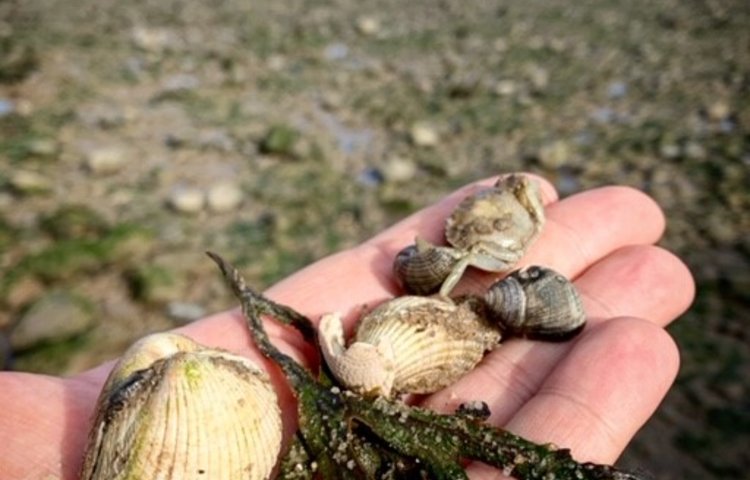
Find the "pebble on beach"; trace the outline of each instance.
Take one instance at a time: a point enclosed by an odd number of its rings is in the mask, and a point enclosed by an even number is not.
[[[243,201],[243,193],[241,189],[233,183],[227,182],[223,182],[210,186],[206,194],[207,207],[212,211],[219,213],[231,211],[237,209]]]
[[[117,172],[124,167],[126,158],[125,152],[122,148],[114,146],[106,146],[92,149],[85,155],[85,165],[91,173],[103,175]]]
[[[413,144],[419,147],[435,147],[439,142],[439,135],[433,126],[423,122],[418,122],[413,125],[410,130],[410,137]]]
[[[204,192],[200,189],[193,187],[176,187],[169,193],[168,203],[174,210],[180,213],[191,214],[195,214],[203,210],[206,200]]]

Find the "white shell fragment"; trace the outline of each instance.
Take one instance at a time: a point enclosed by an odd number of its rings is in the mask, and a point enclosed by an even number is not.
[[[269,478],[280,450],[282,433],[280,410],[267,374],[245,358],[222,351],[202,347],[185,336],[174,334],[155,334],[141,340],[129,349],[111,373],[100,396],[81,475],[81,480],[126,479],[242,479],[260,480]]]
[[[321,320],[320,335],[321,348],[328,366],[339,381],[348,388],[366,394],[389,396],[395,393],[432,393],[454,382],[478,363],[486,351],[492,349],[500,340],[499,330],[488,323],[476,311],[477,305],[468,301],[457,304],[447,299],[415,296],[405,296],[388,301],[360,319],[354,339],[348,349],[344,349],[341,323],[338,316],[328,315]]]

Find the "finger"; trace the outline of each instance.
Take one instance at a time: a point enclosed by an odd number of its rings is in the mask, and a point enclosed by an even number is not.
[[[665,223],[662,211],[652,199],[640,191],[628,187],[610,186],[583,192],[547,206],[546,211],[547,220],[539,238],[520,261],[518,267],[536,264],[551,267],[569,278],[575,278],[594,263],[620,248],[630,245],[645,245],[655,243],[663,234]],[[473,270],[456,292],[472,292],[483,291],[498,275],[483,273]]]
[[[668,251],[656,246],[628,246],[615,251],[604,260],[596,263],[575,281],[576,287],[582,296],[587,315],[591,318],[590,322],[597,322],[602,319],[620,316],[631,316],[647,319],[660,326],[665,326],[687,310],[693,300],[695,293],[695,285],[691,274],[684,262]]]
[[[0,420],[0,435],[4,440],[2,460],[0,466],[1,477],[10,479],[51,478],[75,479],[78,475],[81,456],[86,440],[86,428],[91,412],[91,407],[98,391],[96,387],[83,384],[73,387],[68,380],[40,375],[3,371],[0,392],[0,406],[4,407]]]
[[[559,446],[570,449],[577,460],[610,463],[616,459],[636,432],[652,414],[674,380],[679,362],[676,345],[664,330],[650,322],[634,318],[620,318],[601,324],[587,332],[570,353],[557,366],[534,397],[530,399],[503,428],[535,442],[551,442]],[[469,469],[473,478],[491,479],[502,478],[499,472],[491,471],[484,466],[473,465]]]
[[[635,246],[621,249],[597,263],[579,277],[575,286],[582,285],[584,303],[589,319],[588,330],[609,318],[630,315],[650,318],[656,325],[664,326],[688,307],[693,295],[692,280],[684,264],[669,252],[658,247],[648,246]],[[555,344],[520,340],[511,340],[503,343],[485,357],[477,367],[454,384],[428,398],[425,403],[429,407],[443,411],[453,411],[460,403],[481,398],[490,404],[494,421],[504,422],[511,418],[522,405],[537,392],[542,383],[556,365],[574,346],[576,341]],[[668,279],[672,288],[665,288],[664,279]]]

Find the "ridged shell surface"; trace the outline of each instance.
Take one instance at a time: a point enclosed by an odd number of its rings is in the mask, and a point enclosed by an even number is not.
[[[586,316],[580,296],[572,283],[562,275],[546,267],[533,266],[514,272],[504,279],[496,283],[489,288],[485,298],[489,310],[494,318],[502,324],[504,330],[511,334],[547,340],[564,340],[578,333],[585,326]]]
[[[281,418],[275,394],[265,373],[247,359],[222,351],[202,347],[186,337],[174,334],[157,334],[142,339],[128,351],[112,372],[100,396],[81,477],[85,479],[242,479],[259,480],[268,478],[276,462],[281,443]]]
[[[401,250],[395,258],[393,267],[394,273],[408,293],[423,295],[431,294],[438,290],[458,261],[457,256],[452,249],[433,246],[417,238],[417,243]]]
[[[486,351],[492,349],[500,340],[499,330],[488,323],[476,312],[474,306],[467,302],[457,304],[443,299],[412,296],[395,298],[380,306],[361,319],[354,340],[375,345],[388,344],[394,354],[395,374],[393,388],[395,392],[426,393],[434,392],[454,382],[478,363]]]

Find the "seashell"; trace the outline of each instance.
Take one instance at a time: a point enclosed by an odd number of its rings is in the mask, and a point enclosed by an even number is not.
[[[457,304],[447,299],[432,297],[404,296],[388,301],[361,318],[351,345],[345,350],[340,317],[336,314],[325,315],[320,322],[320,343],[324,358],[335,377],[348,388],[364,394],[390,396],[395,393],[432,393],[454,382],[478,363],[486,351],[491,349],[500,341],[500,331],[485,320],[482,314],[480,302],[469,298]]]
[[[81,475],[81,480],[138,478],[149,479],[186,478],[227,479],[268,479],[275,464],[281,445],[282,431],[280,411],[267,374],[247,359],[223,351],[205,348],[182,335],[164,333],[145,337],[130,348],[111,373],[100,395]]]
[[[579,333],[585,325],[586,317],[580,296],[572,283],[562,275],[546,267],[531,266],[511,273],[508,277],[491,285],[485,296],[490,318],[499,323],[504,332],[530,338],[549,340],[565,340]]]
[[[538,184],[529,178],[518,175],[511,175],[499,179],[493,188],[486,189],[464,199],[446,220],[446,241],[463,255],[456,264],[439,292],[445,297],[460,279],[466,266],[473,266],[487,271],[502,272],[511,270],[540,233],[545,221],[544,209]]]
[[[451,272],[462,255],[452,248],[435,246],[417,236],[415,244],[402,249],[395,258],[393,266],[394,273],[406,292],[421,295],[431,294],[437,291]]]

